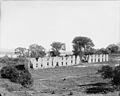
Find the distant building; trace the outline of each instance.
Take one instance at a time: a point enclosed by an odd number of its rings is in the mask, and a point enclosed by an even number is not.
[[[62,54],[59,55],[64,56],[68,56],[73,55],[73,52],[69,51],[63,51],[59,52]]]
[[[73,52],[71,51],[65,51],[61,50],[60,52],[60,56],[68,56],[73,55]],[[46,56],[48,56],[48,57],[53,55],[53,51],[52,50],[48,50],[47,52],[46,50]]]

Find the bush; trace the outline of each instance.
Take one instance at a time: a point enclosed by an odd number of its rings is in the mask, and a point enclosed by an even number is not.
[[[114,73],[113,76],[113,77],[112,81],[113,85],[118,85],[116,86],[120,85],[120,66],[116,66],[113,73]]]
[[[2,78],[5,78],[15,81],[13,80],[17,78],[19,74],[16,68],[11,66],[6,66],[2,68],[0,72]]]
[[[24,64],[24,65],[28,63],[28,60],[25,58],[20,57],[22,58],[11,58],[7,56],[3,56],[5,57],[0,58],[0,63],[4,63],[8,65],[13,65]]]
[[[99,71],[98,69],[98,73],[100,73],[103,78],[106,79],[108,78],[111,79],[112,84],[116,86],[118,89],[120,86],[120,65],[118,66],[116,66],[113,70],[112,67],[108,66],[103,66]]]
[[[33,80],[31,75],[27,69],[20,71],[22,70],[16,70],[18,69],[14,67],[16,66],[12,67],[14,66],[6,66],[2,68],[0,72],[1,77],[4,78],[8,79],[12,82],[18,83],[25,87],[29,87],[33,84]]]
[[[23,70],[25,71],[21,71],[19,75],[21,75],[18,77],[18,81],[22,86],[26,87],[28,87],[32,86],[33,82],[32,76],[31,75],[28,70]]]
[[[0,63],[7,63],[8,62],[10,58],[7,56],[2,57],[0,59]]]
[[[112,67],[111,67],[107,65],[105,66],[103,66],[99,71],[98,69],[98,74],[99,72],[104,79],[110,78],[109,79],[113,77],[113,71]]]

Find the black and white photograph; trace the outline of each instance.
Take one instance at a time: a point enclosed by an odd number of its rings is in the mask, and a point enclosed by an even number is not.
[[[120,0],[0,0],[0,96],[120,96]]]

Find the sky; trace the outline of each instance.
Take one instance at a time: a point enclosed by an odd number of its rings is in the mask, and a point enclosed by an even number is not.
[[[66,44],[66,49],[69,51],[73,50],[72,49],[72,40],[77,36],[83,36],[91,38],[94,44],[95,44],[95,48],[104,48],[111,44],[120,42],[120,1],[14,1],[10,0],[12,1],[3,1],[1,4],[1,21],[0,42],[0,48],[3,49],[14,49],[18,47],[23,47],[28,48],[30,44],[35,44],[42,45],[45,49],[50,49],[50,45],[53,41],[57,41],[62,42]]]

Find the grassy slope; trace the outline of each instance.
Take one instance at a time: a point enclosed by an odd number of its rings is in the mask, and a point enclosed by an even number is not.
[[[62,95],[68,96],[68,95],[70,92],[71,89],[74,95],[72,96],[88,96],[88,94],[84,93],[84,91],[85,87],[89,87],[91,86],[86,86],[86,85],[90,84],[99,83],[106,83],[110,80],[104,80],[99,76],[101,75],[96,74],[97,70],[101,67],[100,66],[96,66],[82,67],[76,67],[70,66],[72,67],[62,67],[46,69],[41,69],[40,71],[40,69],[35,71],[31,70],[32,76],[33,74],[34,82],[34,90],[36,90],[36,93],[41,94],[46,93],[44,94],[54,95],[51,93],[55,93],[55,95],[60,96],[64,96]],[[117,93],[113,92],[111,92],[113,93],[103,94],[97,94],[95,95],[94,93],[94,96],[111,96],[109,95],[113,96],[119,93],[115,92]],[[80,87],[80,86],[84,86],[84,87]]]
[[[42,94],[43,93],[51,95],[51,94],[55,92],[54,96],[55,95],[60,96],[68,96],[70,91],[71,89],[73,93],[73,96],[89,96],[86,93],[82,92],[84,88],[85,87],[80,87],[78,86],[85,85],[86,87],[90,87],[91,86],[86,86],[87,84],[102,83],[108,83],[109,80],[103,80],[97,73],[96,75],[97,70],[102,66],[92,66],[92,64],[87,64],[86,62],[85,66],[89,65],[89,67],[62,67],[46,69],[40,69],[35,71],[31,70],[32,75],[35,81],[34,86],[35,91],[36,89],[36,93],[38,90],[38,94]],[[109,65],[114,67],[114,65],[119,63],[119,62],[115,60],[115,56],[110,56],[109,61],[110,62],[96,63],[99,64],[109,64]],[[89,94],[89,95],[90,96],[118,96],[118,92],[116,91],[114,92],[110,92],[106,94]],[[110,87],[109,85],[108,87]]]
[[[29,93],[33,93],[33,96],[70,96],[70,90],[71,92],[72,90],[72,94],[71,96],[118,96],[118,92],[117,91],[113,92],[110,92],[106,94],[100,94],[102,93],[96,94],[86,94],[84,89],[92,86],[92,87],[94,86],[90,84],[101,83],[108,83],[109,80],[104,80],[99,76],[101,75],[96,74],[97,70],[102,66],[92,66],[92,64],[84,64],[87,65],[91,65],[88,67],[72,67],[74,66],[68,67],[60,67],[45,69],[34,70],[30,70],[31,73],[34,79],[34,84],[31,90],[29,90]],[[11,89],[15,91],[19,90],[23,90],[23,92],[18,92],[17,95],[20,96],[31,96],[29,95],[28,94],[28,90],[25,94],[25,89],[21,89],[21,86],[15,84],[5,80],[1,79],[0,80],[0,87],[7,88]],[[112,66],[113,66],[119,62],[117,61],[116,61],[111,57],[109,62],[100,63],[103,64],[107,64],[107,63]],[[11,96],[16,96],[16,94],[15,94]],[[106,85],[109,87],[112,87],[108,85]],[[105,86],[104,84],[101,86]]]

